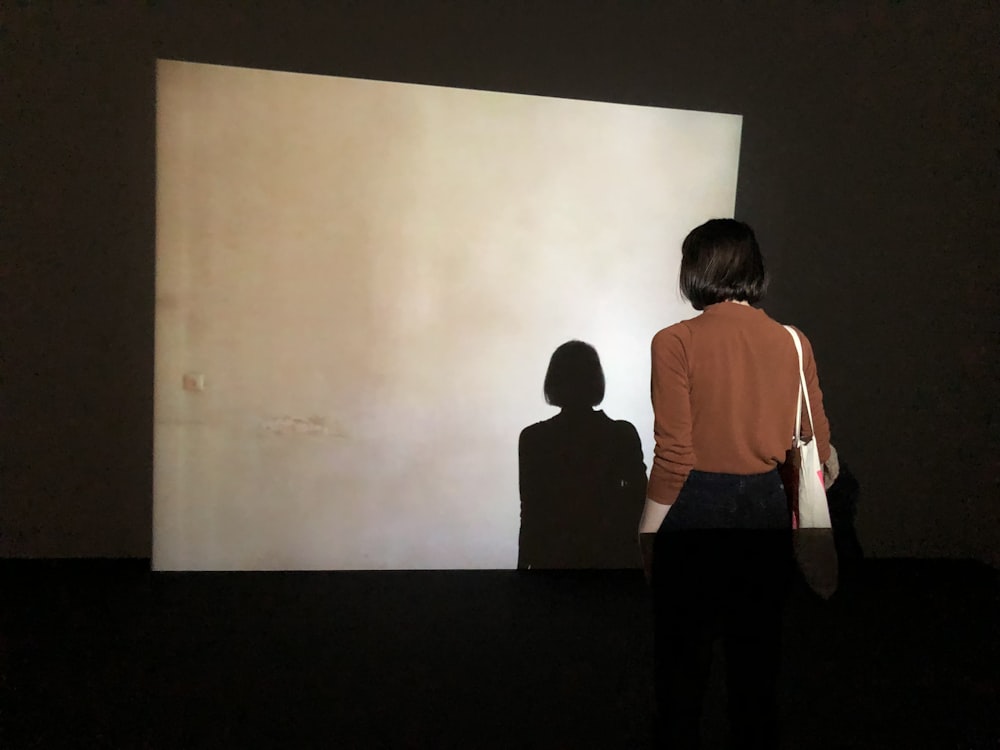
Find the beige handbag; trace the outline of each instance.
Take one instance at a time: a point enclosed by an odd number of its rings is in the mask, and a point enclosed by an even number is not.
[[[785,471],[783,476],[791,505],[794,553],[800,569],[809,586],[823,598],[829,598],[836,591],[838,583],[838,562],[824,482],[823,469],[816,440],[803,441],[801,437],[802,404],[804,400],[811,433],[815,435],[811,406],[803,366],[803,353],[800,339],[793,328],[785,326],[792,337],[798,354],[799,372],[799,389],[795,417],[795,431],[790,452],[795,471]]]

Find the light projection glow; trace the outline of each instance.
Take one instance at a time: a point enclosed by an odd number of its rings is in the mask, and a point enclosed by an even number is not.
[[[160,60],[158,64],[156,341],[153,567],[158,570],[501,569],[516,566],[519,524],[518,435],[523,428],[557,412],[542,399],[543,378],[553,349],[572,338],[587,341],[599,352],[608,383],[603,408],[610,417],[631,421],[641,435],[647,468],[652,458],[652,417],[649,402],[649,342],[656,330],[694,314],[676,292],[681,240],[691,228],[711,217],[733,215],[742,117],[728,115]]]

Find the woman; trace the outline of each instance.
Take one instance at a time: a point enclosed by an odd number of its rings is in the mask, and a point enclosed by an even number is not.
[[[654,414],[655,451],[640,528],[644,566],[651,579],[654,598],[656,690],[660,737],[667,748],[697,747],[700,717],[715,635],[722,636],[725,649],[730,733],[735,747],[777,747],[777,682],[782,607],[790,564],[790,514],[777,468],[791,446],[799,381],[797,355],[790,333],[755,305],[763,296],[767,282],[762,255],[750,226],[731,219],[714,219],[693,230],[682,244],[680,289],[700,315],[662,330],[653,338],[651,391]],[[830,458],[830,438],[812,348],[801,332],[805,370],[821,461]]]

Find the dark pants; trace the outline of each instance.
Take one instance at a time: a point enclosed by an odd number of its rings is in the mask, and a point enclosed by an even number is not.
[[[791,569],[790,519],[783,487],[776,471],[758,475],[730,475],[693,471],[664,521],[655,540],[652,583],[654,598],[655,646],[655,672],[659,745],[669,748],[699,748],[699,727],[715,637],[722,637],[725,651],[728,709],[733,748],[774,748],[778,747],[777,696],[782,611]]]

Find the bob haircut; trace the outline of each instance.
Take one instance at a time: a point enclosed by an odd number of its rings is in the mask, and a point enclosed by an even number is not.
[[[764,296],[768,281],[763,258],[753,231],[747,224],[731,219],[712,219],[692,230],[683,242],[679,283],[681,292],[697,311],[710,305],[726,301],[744,301],[754,305]]]
[[[550,360],[544,383],[544,394],[547,403],[561,408],[570,407],[594,407],[602,402],[605,392],[605,378],[597,351],[590,345],[582,341],[572,340],[561,345],[554,352]]]

